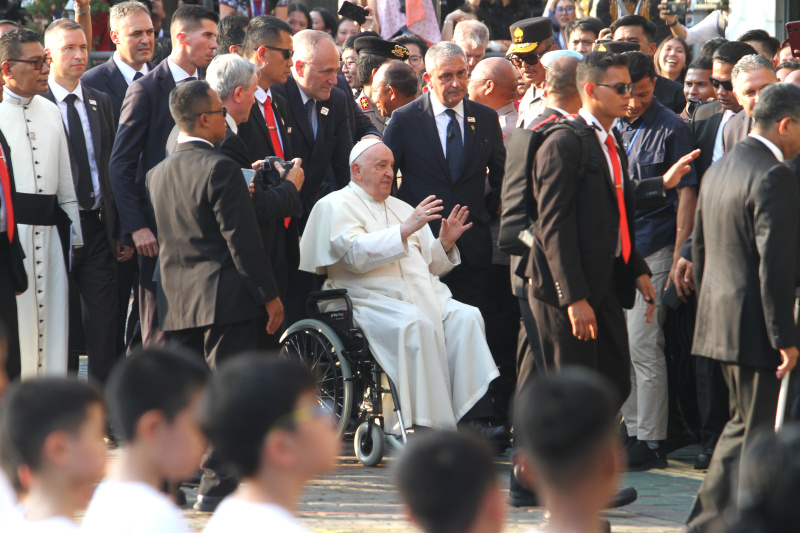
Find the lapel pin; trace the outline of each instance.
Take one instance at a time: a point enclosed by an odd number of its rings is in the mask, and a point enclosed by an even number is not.
[[[321,112],[322,115],[326,115],[327,116],[329,112],[329,109],[326,107],[322,107],[320,112]]]
[[[471,123],[474,123],[475,122],[475,118],[473,117],[467,117],[467,121]]]
[[[475,125],[472,125],[470,126],[472,131],[474,132],[475,130]]]
[[[94,100],[89,99],[88,101],[90,105],[96,106],[97,104],[98,103]]]
[[[292,133],[292,127],[287,127],[287,133],[290,134]]]
[[[96,108],[96,107],[93,106],[92,109],[94,111],[98,110]]]

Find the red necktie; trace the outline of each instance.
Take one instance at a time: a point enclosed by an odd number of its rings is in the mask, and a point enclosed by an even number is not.
[[[270,137],[271,142],[276,156],[285,159],[277,129],[275,117],[273,108],[271,106],[271,96],[267,96],[264,106],[264,114]],[[286,217],[284,221],[285,226],[287,229],[291,221],[291,217]]]
[[[10,242],[13,242],[14,232],[15,227],[13,207],[11,195],[11,186],[9,172],[4,158],[2,153],[0,153],[0,184],[2,184],[3,194],[3,199],[6,211],[6,216],[7,234]]]
[[[623,260],[628,263],[631,252],[631,244],[627,218],[622,181],[621,165],[612,133],[606,137],[606,143],[613,169],[614,177],[614,183],[618,206],[620,225],[620,234],[622,254]]]

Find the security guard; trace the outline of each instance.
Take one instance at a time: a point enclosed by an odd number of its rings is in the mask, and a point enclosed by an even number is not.
[[[358,75],[362,82],[362,92],[355,97],[356,102],[363,113],[367,116],[382,135],[389,117],[382,117],[372,98],[372,87],[373,77],[380,66],[389,61],[394,60],[405,61],[410,54],[407,48],[394,42],[384,40],[378,37],[370,36],[356,38],[354,45],[357,56],[356,60]]]

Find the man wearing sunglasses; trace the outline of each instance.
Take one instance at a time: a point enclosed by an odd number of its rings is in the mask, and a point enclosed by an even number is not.
[[[81,225],[70,165],[70,156],[61,116],[57,107],[40,95],[47,91],[51,60],[40,43],[38,33],[28,29],[19,29],[5,33],[0,39],[0,66],[5,83],[0,111],[0,123],[8,143],[16,187],[14,210],[19,240],[25,253],[25,269],[30,287],[28,291],[17,297],[19,328],[21,375],[27,377],[48,374],[66,374],[68,343],[68,292],[67,271],[70,254],[70,239],[75,248],[83,245]],[[59,229],[67,231],[61,235]]]
[[[553,36],[552,20],[545,17],[536,17],[523,20],[511,26],[512,43],[507,51],[506,56],[519,71],[523,79],[529,86],[518,107],[519,115],[517,126],[527,127],[542,111],[545,105],[542,86],[545,80],[546,71],[540,60],[541,56],[550,51],[558,49]]]

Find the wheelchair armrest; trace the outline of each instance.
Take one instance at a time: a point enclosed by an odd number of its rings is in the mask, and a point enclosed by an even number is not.
[[[306,302],[306,308],[308,315],[312,317],[318,313],[318,302],[328,300],[332,300],[341,299],[345,301],[346,306],[349,315],[352,315],[352,303],[350,298],[347,293],[347,289],[330,289],[332,290],[313,291],[309,293],[309,296]]]

